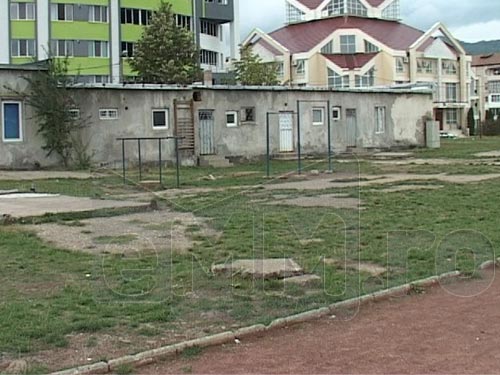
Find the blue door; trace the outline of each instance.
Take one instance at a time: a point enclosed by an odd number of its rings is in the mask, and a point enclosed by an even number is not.
[[[18,140],[21,138],[20,119],[20,103],[3,103],[3,122],[4,136],[4,140]]]

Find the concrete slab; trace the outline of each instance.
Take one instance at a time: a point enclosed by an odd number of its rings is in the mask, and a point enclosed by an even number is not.
[[[320,281],[321,281],[321,277],[320,277],[316,275],[301,275],[303,276],[298,276],[286,278],[284,280],[285,284],[290,284],[302,286],[306,286],[313,283]]]
[[[87,198],[63,196],[58,196],[30,197],[25,196],[9,197],[7,194],[0,197],[0,215],[6,215],[17,218],[40,216],[47,214],[65,213],[74,212],[84,212],[93,211],[101,209],[127,208],[148,207],[148,203],[125,201],[99,200]]]
[[[285,259],[266,259],[244,260],[238,260],[231,263],[216,265],[212,266],[212,272],[217,275],[228,276],[240,276],[243,278],[268,279],[281,279],[290,277],[303,275],[304,271],[293,259]]]

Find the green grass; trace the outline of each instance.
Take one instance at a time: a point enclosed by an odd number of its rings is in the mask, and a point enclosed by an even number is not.
[[[93,347],[99,334],[115,335],[124,330],[138,337],[175,337],[172,333],[183,333],[190,328],[207,334],[216,333],[220,327],[243,326],[258,323],[268,323],[275,318],[316,308],[365,293],[457,269],[475,278],[478,264],[493,257],[492,251],[500,241],[497,218],[500,213],[499,179],[475,184],[456,185],[440,182],[442,189],[387,194],[380,191],[379,187],[332,189],[324,191],[270,191],[260,188],[243,190],[223,189],[173,198],[160,204],[205,218],[223,235],[215,239],[201,236],[198,226],[188,226],[187,230],[199,240],[188,254],[180,254],[168,252],[168,246],[155,254],[113,255],[96,256],[57,249],[25,231],[23,226],[0,227],[0,352],[15,355],[69,346],[68,335],[82,333],[88,335],[86,346]],[[211,266],[229,259],[292,257],[309,272],[322,276],[322,283],[308,287],[284,286],[281,282],[214,277],[209,270]],[[352,197],[360,196],[365,210],[361,211],[287,206],[274,206],[254,202],[257,198],[271,201],[275,195],[302,196],[318,196],[327,193],[344,193]],[[360,260],[388,267],[388,273],[378,278],[325,265],[323,258]],[[219,187],[230,186],[231,174],[258,167],[252,165],[239,169],[216,171],[225,177],[215,181],[202,181],[208,186]],[[364,170],[378,173],[379,167],[365,161],[338,165],[342,171]],[[459,149],[451,141],[445,143],[444,155],[467,155],[471,151]],[[100,238],[107,243],[127,244],[132,238],[125,235]],[[79,226],[80,214],[53,218],[52,221],[65,220],[67,225]],[[194,186],[202,170],[194,168],[186,175]],[[459,165],[461,173],[473,173],[477,166]],[[262,176],[251,175],[242,178],[247,184],[261,180]],[[493,148],[492,141],[486,138],[479,148]],[[322,239],[303,245],[299,241],[304,239]],[[461,147],[468,148],[470,144],[463,142]],[[74,187],[82,181],[73,181]]]
[[[500,137],[484,137],[481,139],[478,137],[474,137],[470,138],[449,140],[445,139],[441,140],[441,149],[418,149],[415,156],[422,158],[450,158],[469,159],[474,158],[474,154],[491,151],[500,151]]]
[[[133,234],[126,234],[128,235],[112,236],[101,236],[93,238],[93,242],[97,244],[118,244],[116,245],[124,244],[128,244],[136,240],[137,239],[137,235]]]

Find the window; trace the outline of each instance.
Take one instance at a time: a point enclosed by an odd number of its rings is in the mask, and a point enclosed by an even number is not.
[[[404,58],[400,57],[397,57],[396,60],[396,72],[399,73],[404,73],[405,71],[405,67]]]
[[[121,24],[145,25],[149,25],[150,20],[152,15],[152,11],[144,9],[126,8],[121,8],[120,12],[121,14]]]
[[[69,109],[68,113],[71,120],[79,120],[80,118],[80,110],[76,108],[72,109]]]
[[[338,74],[334,71],[332,69],[328,68],[328,87],[331,88],[348,88],[349,86],[349,76],[347,75],[342,76]]]
[[[326,54],[333,54],[334,52],[334,45],[333,40],[325,44],[321,49],[321,53]]]
[[[376,134],[380,134],[385,133],[386,123],[386,107],[380,106],[376,107],[375,108],[375,113],[376,125],[375,130]]]
[[[356,39],[355,35],[341,35],[340,37],[340,41],[341,53],[344,54],[352,54],[356,53]]]
[[[422,59],[418,59],[420,60],[417,60],[417,72],[419,73],[430,74],[434,73],[435,69],[435,62],[431,60]]]
[[[130,42],[121,42],[121,49],[122,57],[126,57],[130,58],[134,56],[134,43]]]
[[[184,28],[188,30],[191,30],[191,17],[189,16],[182,15],[176,14],[176,23],[178,27]]]
[[[328,4],[323,10],[324,13],[329,16],[333,15],[344,14],[345,12],[344,0],[331,0]]]
[[[299,75],[305,75],[305,65],[306,61],[303,59],[301,59],[296,61],[296,74]]]
[[[498,94],[494,94],[490,96],[490,102],[493,103],[500,103],[500,95]]]
[[[74,56],[74,41],[70,40],[52,40],[51,43],[51,52],[55,55],[53,56],[61,57],[70,56]]]
[[[376,69],[372,68],[365,75],[359,76],[361,75],[356,75],[355,78],[355,83],[356,87],[369,87],[374,86],[374,78],[375,70]]]
[[[36,52],[35,47],[35,40],[19,39],[11,39],[11,57],[31,57],[35,56]]]
[[[22,2],[16,3],[12,2],[10,5],[10,20],[35,20],[35,3],[20,3]]]
[[[367,8],[358,0],[346,0],[346,13],[351,15],[366,16],[367,16]]]
[[[286,23],[293,23],[302,21],[305,17],[305,13],[300,10],[289,3],[287,1],[286,6]]]
[[[382,14],[382,18],[386,19],[397,20],[401,18],[400,15],[400,0],[394,0],[393,2],[383,9]]]
[[[457,109],[447,109],[446,112],[446,121],[447,125],[453,126],[458,124],[458,114]]]
[[[333,107],[332,112],[332,119],[335,121],[340,121],[341,117],[341,108],[339,107]]]
[[[22,141],[22,111],[21,113],[22,106],[21,102],[10,101],[2,102],[1,118],[2,120],[2,133],[4,142],[9,142]]]
[[[255,111],[255,107],[246,107],[242,109],[243,115],[243,120],[241,121],[248,122],[255,122],[256,120]]]
[[[51,4],[51,20],[56,21],[73,21],[73,5],[71,4]]]
[[[325,109],[322,107],[314,107],[312,111],[313,123],[313,125],[317,126],[324,125],[324,113]]]
[[[370,53],[379,52],[379,48],[370,42],[365,40],[364,42],[365,46],[365,51],[366,53]]]
[[[219,27],[216,23],[204,20],[201,20],[200,25],[200,29],[202,34],[204,34],[216,37],[218,36]]]
[[[106,41],[90,41],[88,47],[88,56],[91,57],[102,57],[107,58],[108,56],[108,42]]]
[[[453,75],[457,74],[457,63],[454,61],[449,60],[446,60],[442,61],[442,70],[444,74],[449,75]]]
[[[118,119],[118,110],[116,109],[99,109],[99,119],[102,120],[114,120]]]
[[[237,111],[230,111],[226,112],[226,126],[229,127],[237,127],[238,125],[238,115]]]
[[[202,49],[200,51],[200,63],[203,64],[207,65],[218,66],[218,52]]]
[[[108,7],[104,6],[89,6],[89,22],[96,22],[107,23],[108,21]]]
[[[456,102],[458,98],[457,94],[458,92],[458,84],[454,83],[446,83],[446,99],[447,101]]]
[[[277,62],[277,76],[279,79],[283,79],[284,77],[284,64],[283,62],[279,62],[278,64]]]
[[[152,123],[153,129],[168,129],[169,127],[169,110],[167,109],[154,109],[152,112]]]
[[[489,92],[490,93],[500,93],[500,81],[490,81],[488,84],[487,89]]]

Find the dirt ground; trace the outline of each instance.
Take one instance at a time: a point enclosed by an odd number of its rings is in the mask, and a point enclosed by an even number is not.
[[[75,251],[81,251],[94,254],[108,253],[113,254],[133,254],[137,251],[141,252],[173,250],[182,253],[192,248],[194,243],[193,237],[197,235],[208,237],[216,237],[221,234],[210,228],[205,219],[199,218],[190,213],[181,213],[165,210],[159,211],[132,214],[113,217],[95,218],[63,223],[50,223],[38,225],[24,226],[23,228],[34,231],[40,238],[58,247]]]
[[[183,373],[228,374],[394,374],[488,374],[500,373],[500,292],[500,278],[495,279],[493,270],[484,273],[482,279],[455,282],[415,294],[361,307],[357,312],[344,312],[323,320],[288,328],[233,344],[204,350],[198,357],[164,362],[137,370],[141,374],[178,374]]]

